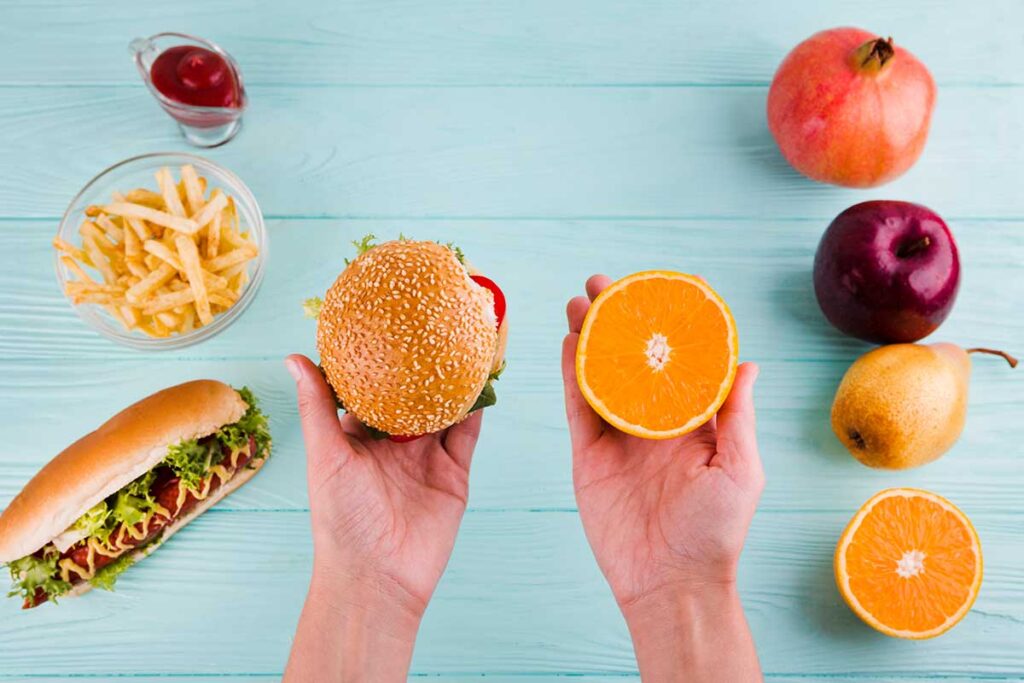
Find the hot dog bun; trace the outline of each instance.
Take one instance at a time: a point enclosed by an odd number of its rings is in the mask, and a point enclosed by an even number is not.
[[[170,445],[211,435],[223,426],[238,421],[246,411],[247,405],[233,388],[217,380],[197,380],[165,389],[143,399],[123,410],[94,431],[69,446],[40,470],[0,515],[0,563],[10,562],[37,551],[63,532],[89,509],[130,482],[152,469],[163,460]],[[236,481],[251,473],[245,470],[220,489],[233,490]]]

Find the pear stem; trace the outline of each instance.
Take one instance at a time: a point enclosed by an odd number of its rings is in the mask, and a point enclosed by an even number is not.
[[[986,348],[975,347],[977,348],[970,348],[965,351],[968,353],[981,353],[999,356],[1003,358],[1007,361],[1011,368],[1015,368],[1018,363],[1018,359],[1004,351]]]

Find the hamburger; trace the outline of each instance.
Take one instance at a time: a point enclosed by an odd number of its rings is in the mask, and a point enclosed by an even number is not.
[[[119,573],[156,549],[181,528],[250,479],[268,459],[271,441],[266,419],[248,388],[238,390],[214,380],[198,380],[165,389],[129,406],[94,431],[67,447],[38,472],[0,515],[0,562],[8,565],[14,585],[10,595],[23,597],[25,609],[64,597],[80,595],[95,587],[111,590]]]
[[[497,285],[473,269],[457,246],[401,238],[375,246],[372,235],[356,244],[360,254],[343,270],[322,300],[309,300],[306,305],[318,319],[316,340],[323,374],[336,395],[339,407],[357,418],[375,437],[403,441],[440,431],[464,419],[471,412],[496,403],[494,384],[504,367],[504,351],[508,333],[504,296]]]

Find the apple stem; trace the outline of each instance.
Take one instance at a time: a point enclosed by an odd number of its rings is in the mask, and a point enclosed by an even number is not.
[[[854,51],[853,56],[854,67],[862,71],[877,75],[895,55],[894,40],[890,37],[872,39],[863,44]]]
[[[1011,355],[1003,351],[994,349],[975,347],[977,348],[970,348],[965,351],[968,353],[981,353],[1000,356],[1007,361],[1011,368],[1015,368],[1018,363],[1018,359]]]
[[[930,246],[931,240],[929,236],[925,236],[908,244],[901,245],[896,254],[899,258],[906,258],[916,254]]]

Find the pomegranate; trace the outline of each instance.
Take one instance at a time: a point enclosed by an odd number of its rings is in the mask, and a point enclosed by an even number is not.
[[[850,187],[873,187],[893,180],[911,167],[924,149],[936,96],[936,87],[928,69],[909,52],[893,44],[892,38],[881,38],[857,28],[836,28],[817,33],[795,47],[782,62],[772,81],[767,100],[768,125],[783,155],[795,169],[812,179]]]

